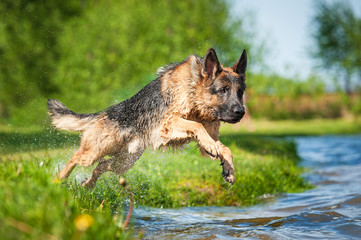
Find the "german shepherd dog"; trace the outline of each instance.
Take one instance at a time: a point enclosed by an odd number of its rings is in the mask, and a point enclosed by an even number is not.
[[[83,186],[94,187],[100,175],[107,171],[111,171],[117,174],[122,174],[131,168],[147,147],[151,147],[155,150],[161,148],[179,148],[193,140],[197,140],[201,154],[214,159],[219,159],[223,168],[222,174],[226,182],[233,184],[235,181],[232,152],[218,140],[220,122],[235,123],[239,122],[246,112],[242,100],[245,89],[247,58],[245,49],[233,67],[223,67],[219,62],[214,49],[209,49],[204,58],[193,55],[188,56],[183,62],[171,64],[159,69],[156,78],[132,97],[103,111],[92,114],[79,114],[70,110],[58,100],[48,99],[47,103],[52,122],[56,128],[73,131],[78,131],[82,133],[80,147],[74,154],[60,174],[60,179],[66,179],[77,165],[90,166],[98,162],[90,177],[83,182]]]

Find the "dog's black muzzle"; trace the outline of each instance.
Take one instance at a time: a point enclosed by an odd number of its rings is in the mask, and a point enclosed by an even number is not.
[[[242,119],[245,114],[245,110],[244,106],[240,105],[236,104],[238,105],[233,105],[227,112],[227,114],[223,114],[225,115],[221,118],[219,119],[225,122],[233,124],[238,122]]]
[[[235,117],[235,119],[237,119],[241,120],[242,118],[245,114],[245,110],[244,106],[236,105],[235,105],[232,110],[233,110],[233,113]]]

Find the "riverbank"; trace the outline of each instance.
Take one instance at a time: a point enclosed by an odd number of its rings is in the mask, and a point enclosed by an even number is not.
[[[129,203],[129,193],[118,184],[119,177],[111,173],[107,173],[99,180],[96,188],[92,190],[81,188],[79,183],[90,174],[91,169],[78,167],[67,182],[54,182],[55,175],[63,166],[75,150],[79,139],[77,135],[54,131],[48,128],[14,129],[8,126],[1,126],[0,131],[1,159],[0,187],[4,190],[0,193],[0,212],[5,236],[20,238],[24,236],[33,236],[69,239],[80,234],[86,239],[101,233],[104,238],[113,238],[122,234],[121,221]],[[245,129],[236,130],[229,126],[222,127],[221,140],[233,150],[236,173],[236,182],[232,187],[223,181],[219,162],[201,157],[195,145],[191,144],[182,152],[155,153],[148,150],[130,171],[123,176],[129,184],[137,206],[141,205],[168,208],[188,206],[244,206],[267,201],[273,201],[278,194],[289,192],[300,192],[312,187],[300,176],[305,170],[297,165],[298,159],[294,143],[269,137],[278,136],[296,135],[300,124],[295,123],[283,128],[283,133],[276,133],[276,129],[286,126],[285,122],[279,123],[260,124],[263,128],[247,133]],[[316,121],[313,126],[337,126],[344,131],[346,124],[334,123],[321,124]],[[82,231],[76,223],[81,220],[86,225]],[[315,129],[319,132],[320,128],[310,128],[310,122],[306,123],[307,129]],[[347,124],[351,127],[356,125]]]

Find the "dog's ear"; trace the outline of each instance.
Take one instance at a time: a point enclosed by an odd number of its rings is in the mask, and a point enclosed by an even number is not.
[[[241,55],[241,56],[233,67],[233,71],[239,74],[245,73],[247,66],[247,57],[246,50],[244,49]]]
[[[205,77],[205,75],[208,77],[213,78],[217,77],[220,72],[221,74],[222,68],[218,60],[215,50],[212,48],[210,48],[207,52],[204,58],[202,73]]]

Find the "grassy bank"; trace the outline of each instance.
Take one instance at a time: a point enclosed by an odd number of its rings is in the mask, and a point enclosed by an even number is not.
[[[233,186],[225,183],[221,175],[220,161],[215,161],[202,157],[194,143],[190,144],[184,151],[160,153],[156,153],[152,151],[146,151],[141,158],[131,170],[124,175],[125,179],[130,183],[137,204],[158,207],[173,207],[211,205],[228,206],[237,206],[253,204],[262,201],[261,195],[278,193],[301,191],[309,186],[299,177],[302,170],[296,166],[298,158],[293,143],[284,141],[270,139],[258,136],[246,136],[238,134],[226,135],[221,137],[222,142],[231,148],[234,155],[234,163],[237,181]],[[50,180],[55,177],[56,173],[61,169],[75,151],[79,136],[45,130],[41,132],[37,131],[26,132],[22,131],[15,133],[3,131],[0,135],[3,147],[2,162],[6,169],[6,165],[16,161],[25,165],[29,162],[46,162],[46,169]],[[113,208],[125,197],[118,194],[119,189],[113,190],[117,185],[118,177],[112,173],[107,173],[99,181],[97,187],[92,193],[99,197],[100,202],[107,198],[110,204],[115,204]],[[90,174],[91,168],[77,167],[71,177],[66,183],[66,187],[71,189]],[[75,197],[78,193],[78,190],[74,192]]]
[[[8,239],[72,239],[76,238],[91,239],[95,234],[103,239],[126,238],[120,226],[129,203],[129,193],[118,184],[119,177],[111,173],[107,173],[99,180],[96,188],[92,190],[81,188],[79,183],[90,174],[91,168],[77,167],[68,182],[54,182],[55,175],[76,149],[79,139],[77,135],[55,132],[48,128],[37,127],[24,129],[0,125],[0,189],[0,225],[0,233]],[[360,132],[360,125],[354,122],[337,120],[333,121],[315,121],[293,122],[289,121],[275,122],[252,121],[254,132],[247,132],[242,125],[237,131],[233,126],[226,125],[222,130],[221,141],[233,150],[236,173],[236,183],[232,186],[224,182],[218,160],[214,161],[201,157],[195,145],[191,144],[183,151],[174,154],[170,152],[162,153],[146,152],[131,170],[123,176],[128,181],[137,206],[142,205],[157,207],[208,206],[243,206],[272,200],[278,194],[288,192],[299,192],[311,188],[301,177],[303,169],[297,166],[298,159],[294,143],[272,138],[270,136],[280,136],[314,134],[323,134],[333,129],[332,133],[345,133]]]

